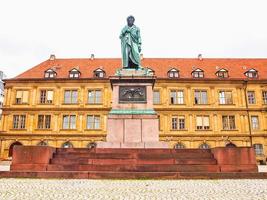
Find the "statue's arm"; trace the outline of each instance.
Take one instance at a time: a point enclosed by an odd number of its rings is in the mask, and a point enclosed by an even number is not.
[[[120,39],[121,39],[125,36],[127,29],[126,25],[122,30],[120,35]]]

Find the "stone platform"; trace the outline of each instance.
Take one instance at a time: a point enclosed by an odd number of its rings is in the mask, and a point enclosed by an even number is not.
[[[35,146],[16,146],[14,149],[14,155],[11,167],[11,172],[1,173],[0,176],[5,177],[27,177],[52,178],[90,178],[94,179],[107,178],[159,178],[163,179],[194,178],[231,178],[253,177],[257,178],[267,176],[258,174],[254,150],[251,148],[225,148],[203,149],[143,149],[97,148],[90,149],[80,148],[67,148],[69,149]]]

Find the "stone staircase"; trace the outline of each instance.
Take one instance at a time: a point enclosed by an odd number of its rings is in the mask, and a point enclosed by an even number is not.
[[[241,164],[225,164],[219,163],[215,156],[214,150],[210,149],[138,149],[96,148],[89,149],[87,148],[62,148],[40,147],[19,147],[16,158],[14,158],[11,168],[11,173],[5,176],[16,177],[57,178],[89,178],[96,179],[117,178],[121,179],[138,178],[174,179],[181,178],[213,178],[250,177],[257,172],[257,167],[254,163],[253,156],[249,158],[253,161],[246,161],[246,157],[240,161],[235,157],[223,157],[223,162],[229,163],[235,161]],[[229,149],[230,155],[233,156],[233,153],[240,150]],[[251,149],[243,149],[247,152],[251,152]],[[241,173],[251,173],[245,175]]]

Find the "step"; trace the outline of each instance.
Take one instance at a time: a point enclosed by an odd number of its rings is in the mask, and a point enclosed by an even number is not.
[[[214,159],[165,159],[148,159],[144,160],[140,159],[94,159],[82,158],[77,159],[63,158],[53,158],[50,163],[53,164],[65,165],[72,164],[97,164],[102,165],[109,164],[107,165],[116,164],[123,164],[127,165],[132,164],[217,164],[217,161]]]
[[[128,158],[128,159],[137,157],[134,155],[136,154],[119,153],[97,153],[99,154],[93,153],[69,153],[63,154],[57,153],[53,155],[53,158],[68,158],[72,159],[85,158],[92,158],[90,159],[97,158],[111,158],[124,159]]]
[[[125,171],[132,172],[164,172],[162,171],[169,172],[205,172],[203,171],[210,172],[215,172],[219,171],[219,166],[215,165],[167,165],[169,164],[161,165],[93,165],[78,165],[80,164],[74,165],[66,165],[50,164],[52,165],[48,165],[47,170],[50,171],[104,171],[125,172]]]

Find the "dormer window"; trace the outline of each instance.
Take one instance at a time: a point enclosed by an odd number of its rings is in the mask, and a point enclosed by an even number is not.
[[[251,69],[247,71],[246,70],[245,75],[249,78],[257,78],[258,77],[258,73],[257,70],[253,69]]]
[[[168,77],[171,78],[179,78],[179,70],[178,70],[174,68],[173,68],[169,70],[168,73]]]
[[[45,71],[45,78],[55,78],[57,74],[53,69],[49,69]]]
[[[228,78],[228,71],[225,69],[221,69],[219,70],[215,73],[219,78]]]
[[[105,71],[99,68],[95,70],[94,71],[94,77],[99,78],[104,78],[105,76]]]
[[[78,69],[74,68],[73,69],[69,71],[69,78],[79,78],[81,73],[80,72]]]
[[[204,71],[198,68],[199,69],[194,70],[192,73],[193,78],[203,78],[204,76]]]
[[[151,68],[147,68],[147,74],[153,76],[155,75],[155,71],[152,69]]]

